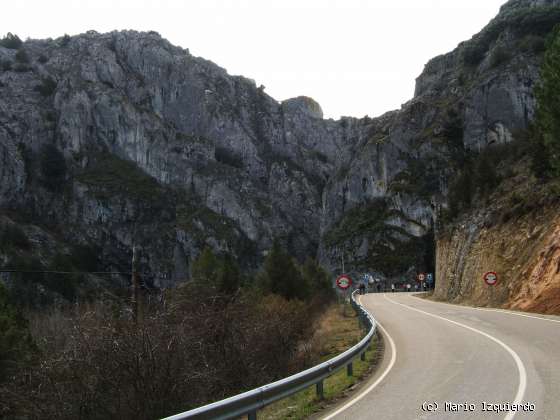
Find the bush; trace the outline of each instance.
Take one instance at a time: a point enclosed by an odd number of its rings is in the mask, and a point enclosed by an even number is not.
[[[14,71],[20,73],[28,72],[32,70],[33,69],[29,66],[25,64],[19,63],[17,63],[13,68]]]
[[[512,56],[511,54],[505,47],[501,46],[497,46],[492,53],[492,54],[490,58],[490,66],[494,68],[499,66],[511,60]]]
[[[0,245],[7,245],[24,250],[28,250],[31,248],[31,244],[28,239],[23,230],[19,226],[15,225],[6,225],[0,232]]]
[[[544,37],[536,35],[527,35],[519,41],[519,49],[524,52],[529,52],[540,53],[545,50],[545,41]]]
[[[18,63],[25,64],[29,64],[30,61],[29,56],[28,56],[26,51],[22,48],[20,48],[15,55],[15,58]]]
[[[0,62],[0,66],[3,72],[4,71],[11,71],[12,69],[12,65],[11,61],[7,60],[3,60]]]
[[[60,43],[59,45],[63,47],[68,45],[71,40],[71,37],[67,34],[66,34],[61,38],[60,39]]]
[[[35,91],[39,92],[42,96],[47,97],[51,95],[55,92],[57,85],[57,84],[52,78],[48,77],[43,79],[41,84],[36,86],[34,89]]]
[[[71,264],[79,271],[83,271],[90,272],[98,271],[99,267],[99,259],[100,249],[93,245],[78,245],[74,246],[71,252],[70,257]]]
[[[76,298],[77,294],[78,283],[82,280],[80,274],[50,273],[45,275],[43,283],[49,290],[60,295],[65,299],[69,301],[73,301]],[[47,271],[57,271],[70,273],[76,270],[70,257],[61,253],[57,253],[53,258],[50,263]]]
[[[22,42],[20,38],[18,36],[11,33],[7,33],[7,35],[0,40],[0,46],[11,49],[19,49],[23,43]]]
[[[13,285],[9,289],[10,299],[17,307],[30,307],[34,308],[42,306],[49,303],[49,299],[40,291],[38,286],[44,284],[45,280],[44,276],[40,271],[44,270],[43,264],[35,257],[14,256],[7,262],[6,267],[12,270],[16,270],[19,272],[10,273],[10,279]]]
[[[88,305],[72,311],[56,311],[36,318],[32,333],[40,345],[41,359],[28,370],[22,370],[0,389],[0,394],[7,396],[0,403],[7,418],[70,418],[146,419],[161,418],[229,396],[301,370],[304,366],[297,356],[303,340],[311,336],[315,320],[323,307],[318,301],[312,306],[296,301],[288,301],[278,296],[261,297],[253,293],[243,293],[234,299],[221,296],[190,283],[163,295],[166,305],[144,305],[144,315],[136,325],[128,319],[126,305],[118,301]]]

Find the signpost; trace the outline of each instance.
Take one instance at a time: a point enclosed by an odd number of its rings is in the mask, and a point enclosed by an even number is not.
[[[498,277],[496,272],[488,272],[484,274],[483,278],[486,284],[490,286],[492,286],[496,285],[498,281]]]
[[[348,275],[342,274],[336,280],[336,286],[343,290],[347,290],[352,284],[352,280],[351,279]]]
[[[350,288],[352,284],[352,280],[348,275],[344,274],[341,274],[336,280],[336,284],[339,289],[341,289],[344,293],[344,301],[347,302],[348,300],[348,293]],[[343,314],[345,313],[344,311],[346,307],[345,305],[341,308],[343,308]]]

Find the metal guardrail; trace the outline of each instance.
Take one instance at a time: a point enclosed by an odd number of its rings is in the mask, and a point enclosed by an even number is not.
[[[356,301],[355,297],[357,290],[351,294],[351,303],[358,314],[362,323],[368,330],[367,334],[359,343],[337,356],[329,360],[311,368],[283,379],[232,397],[165,418],[164,420],[197,419],[215,419],[222,420],[236,418],[247,414],[249,420],[255,420],[257,416],[257,411],[274,402],[282,399],[315,384],[317,393],[322,399],[323,395],[323,380],[346,366],[348,375],[353,375],[352,363],[354,358],[360,355],[363,361],[366,352],[376,331],[376,323],[373,317]]]

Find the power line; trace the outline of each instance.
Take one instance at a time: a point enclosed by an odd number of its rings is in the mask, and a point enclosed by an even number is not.
[[[0,269],[0,273],[14,273],[37,274],[82,274],[105,275],[118,274],[123,275],[131,275],[131,272],[98,272],[76,271],[54,271],[28,270],[6,269]],[[138,273],[141,274],[146,274],[144,273]]]

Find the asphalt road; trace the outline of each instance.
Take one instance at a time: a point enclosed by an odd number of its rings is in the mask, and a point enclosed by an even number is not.
[[[361,295],[361,302],[378,321],[385,343],[385,353],[378,371],[357,394],[327,412],[322,419],[379,419],[383,420],[434,419],[535,419],[560,420],[560,317],[537,315],[506,311],[479,309],[433,302],[402,293]],[[494,411],[510,409],[506,404],[520,404],[519,411]]]

